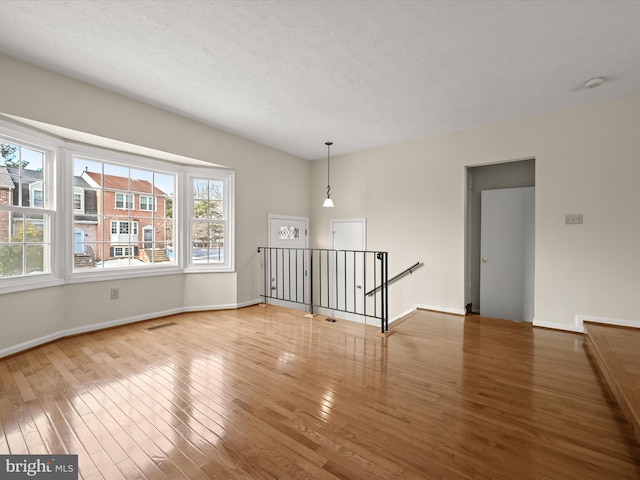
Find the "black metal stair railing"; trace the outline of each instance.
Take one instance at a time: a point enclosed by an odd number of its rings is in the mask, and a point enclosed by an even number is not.
[[[311,313],[324,309],[378,319],[381,325],[381,333],[388,332],[388,253],[380,251],[367,251],[269,247],[258,247],[258,253],[262,254],[261,267],[264,271],[263,276],[264,291],[262,295],[266,302],[280,301],[306,306]],[[367,290],[377,285],[375,293],[366,295]]]
[[[422,266],[423,266],[423,262],[416,262],[416,263],[404,270],[387,281],[386,284],[387,286],[394,283],[405,276],[413,273],[413,271]],[[375,294],[382,287],[383,283],[379,285],[365,294],[368,296]]]

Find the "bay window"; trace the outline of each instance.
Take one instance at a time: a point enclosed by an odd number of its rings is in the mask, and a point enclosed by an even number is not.
[[[233,206],[234,172],[219,168],[189,167],[166,161],[64,141],[0,119],[0,293],[85,281],[167,273],[177,271],[231,271],[233,267]]]

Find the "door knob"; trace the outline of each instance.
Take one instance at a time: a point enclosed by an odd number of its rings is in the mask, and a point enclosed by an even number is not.
[[[488,258],[487,257],[483,257],[482,260],[483,263],[487,263],[488,262]]]

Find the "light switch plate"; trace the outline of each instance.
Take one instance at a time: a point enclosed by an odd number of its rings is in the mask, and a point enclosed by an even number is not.
[[[565,214],[565,219],[564,224],[583,224],[583,215],[581,214]]]

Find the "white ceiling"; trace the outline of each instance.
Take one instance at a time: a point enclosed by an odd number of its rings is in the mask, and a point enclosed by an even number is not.
[[[0,51],[310,160],[326,156],[326,140],[334,141],[333,155],[627,95],[640,93],[640,1],[493,1],[277,0],[273,1],[73,0],[0,0]],[[581,89],[582,82],[597,75],[607,78],[605,84],[595,89]]]

